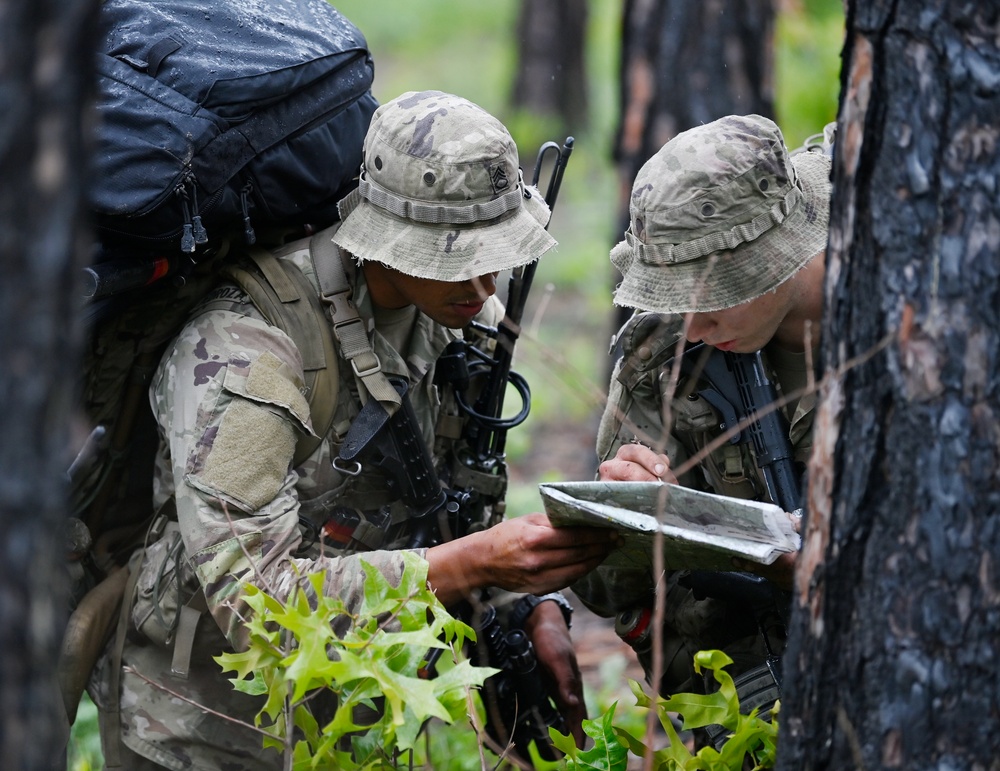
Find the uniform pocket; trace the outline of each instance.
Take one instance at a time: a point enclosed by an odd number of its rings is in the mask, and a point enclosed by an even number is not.
[[[179,530],[173,522],[161,538],[144,550],[131,613],[132,626],[144,637],[155,644],[166,647],[172,643],[180,609],[198,588],[197,579],[188,562]]]

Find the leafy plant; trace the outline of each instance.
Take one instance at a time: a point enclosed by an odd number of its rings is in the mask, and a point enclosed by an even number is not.
[[[103,756],[101,748],[98,724],[98,710],[88,695],[84,693],[78,708],[67,749],[67,771],[92,771],[103,768]]]
[[[323,595],[325,572],[304,576],[285,604],[252,585],[246,589],[247,601],[254,613],[247,623],[251,643],[245,652],[223,654],[216,658],[225,671],[234,671],[234,686],[244,693],[267,696],[255,722],[265,733],[264,743],[293,759],[293,769],[339,768],[346,769],[394,768],[397,755],[415,748],[422,725],[432,717],[449,724],[470,714],[471,691],[497,670],[473,665],[460,654],[465,639],[474,639],[474,630],[450,614],[427,587],[427,562],[412,552],[401,552],[406,566],[399,586],[392,586],[377,569],[363,562],[366,575],[363,603],[354,613],[338,598]],[[337,694],[336,713],[321,727],[306,705],[323,688]],[[431,649],[450,653],[438,662],[438,676],[427,680],[419,675]],[[356,707],[376,716],[375,722],[356,723]]]
[[[640,708],[653,709],[669,740],[669,745],[661,749],[652,749],[629,731],[615,724],[615,703],[598,720],[584,721],[584,730],[594,741],[594,746],[584,751],[577,748],[571,738],[550,729],[554,744],[566,755],[565,768],[569,771],[625,771],[630,754],[644,758],[651,754],[656,771],[741,771],[746,757],[750,757],[755,770],[773,767],[776,749],[778,704],[772,711],[772,719],[768,722],[759,717],[756,708],[748,715],[741,714],[735,684],[724,668],[734,662],[720,650],[698,652],[694,658],[695,671],[710,670],[721,688],[713,694],[677,694],[667,699],[648,696],[637,682],[629,681]],[[671,719],[671,712],[683,715],[682,729],[687,730],[718,724],[731,732],[720,751],[708,746],[693,754],[683,743]]]

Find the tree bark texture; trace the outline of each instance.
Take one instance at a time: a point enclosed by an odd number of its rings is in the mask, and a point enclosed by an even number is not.
[[[997,4],[940,0],[850,0],[836,152],[823,336],[824,383],[811,465],[808,514],[797,572],[791,638],[786,655],[778,769],[1000,769],[1000,422],[1000,105],[1000,11]]]
[[[578,134],[587,126],[588,106],[585,60],[585,43],[588,15],[587,0],[521,0],[516,33],[518,52],[517,70],[512,95],[513,106],[535,116],[548,116],[558,119],[560,133]]]
[[[0,0],[0,263],[4,269],[0,289],[0,406],[3,430],[0,440],[0,652],[0,766],[21,771],[65,767],[65,712],[54,681],[55,665],[66,614],[64,534],[67,516],[65,478],[77,361],[82,333],[76,322],[80,289],[77,278],[84,253],[80,237],[84,147],[81,117],[86,96],[91,90],[92,55],[89,36],[96,4],[90,0]]]
[[[613,153],[619,180],[615,241],[622,237],[629,224],[629,202],[633,180],[643,164],[677,133],[731,114],[774,115],[773,78],[775,8],[772,0],[626,0],[623,11],[619,78],[620,120],[616,130]],[[618,322],[623,322],[631,311],[620,310]]]
[[[686,129],[733,113],[773,115],[773,43],[774,11],[772,0],[706,0],[694,3],[683,0],[627,0],[624,4],[619,88],[622,116],[616,132],[614,155],[621,177],[630,186],[641,165],[672,137]]]

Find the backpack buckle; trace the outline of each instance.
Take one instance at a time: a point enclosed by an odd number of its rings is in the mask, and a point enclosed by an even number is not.
[[[374,363],[370,366],[360,370],[358,363],[358,357],[350,360],[351,366],[355,376],[362,380],[367,377],[375,374],[381,370],[381,364],[378,355],[372,352],[371,355],[374,359]]]

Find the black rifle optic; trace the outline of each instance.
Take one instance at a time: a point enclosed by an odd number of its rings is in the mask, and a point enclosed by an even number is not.
[[[492,355],[463,339],[449,344],[436,365],[435,383],[453,390],[457,404],[467,418],[453,467],[445,472],[455,477],[454,464],[472,473],[470,484],[454,484],[438,475],[409,400],[407,382],[398,378],[389,378],[401,397],[402,405],[391,417],[378,401],[370,398],[352,423],[334,466],[338,468],[376,467],[382,472],[390,489],[408,508],[413,526],[409,548],[429,547],[463,536],[483,521],[485,506],[503,507],[506,472],[505,444],[507,431],[523,422],[530,409],[530,390],[525,379],[511,369],[514,347],[521,330],[521,320],[538,261],[512,270],[505,306],[505,317],[495,329],[477,325],[477,330],[496,340]],[[484,603],[477,612],[465,603],[452,611],[477,628],[476,663],[501,669],[484,690],[488,733],[502,748],[510,742],[525,760],[532,740],[542,758],[556,757],[547,731],[550,725],[567,734],[564,722],[544,691],[533,648],[523,630],[503,630],[490,605]],[[574,140],[569,136],[562,146],[548,141],[538,151],[532,184],[537,187],[542,166],[550,152],[555,152],[544,202],[553,210]],[[521,408],[513,417],[503,418],[504,395],[510,384],[522,398]],[[433,674],[439,649],[432,650],[424,670]]]

